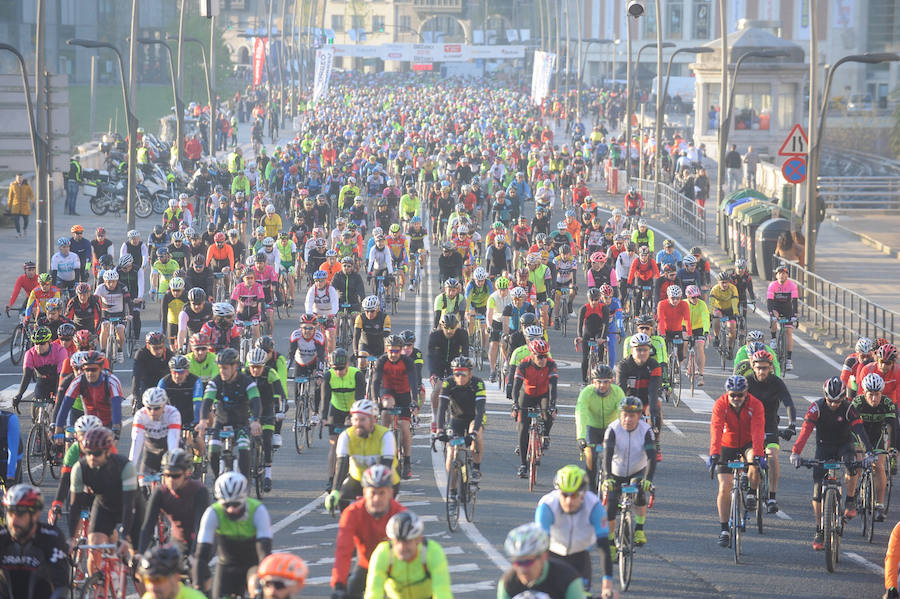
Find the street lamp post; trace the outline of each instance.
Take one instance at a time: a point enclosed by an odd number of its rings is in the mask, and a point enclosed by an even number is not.
[[[657,42],[652,42],[641,46],[638,51],[635,69],[639,72],[641,56],[644,50],[657,48]],[[639,133],[640,144],[639,159],[639,172],[643,179],[643,134]],[[663,42],[660,49],[666,49],[675,47],[677,45],[671,42]],[[661,75],[658,68],[657,73],[657,77],[658,79]],[[630,101],[629,99],[629,110],[631,110]],[[643,124],[641,121],[641,128]]]
[[[163,47],[167,54],[169,64],[171,83],[175,105],[176,117],[176,143],[177,159],[179,164],[183,159],[183,132],[184,110],[180,94],[179,95],[174,63],[171,48],[167,43],[161,40],[150,38],[138,38],[138,42],[145,45],[157,45]]]
[[[44,150],[45,141],[39,135],[37,131],[29,81],[28,82],[27,68],[22,54],[14,47],[5,43],[0,43],[0,50],[5,50],[14,54],[19,64],[20,72],[22,76],[29,130],[31,141],[35,172],[35,178],[36,204],[49,199],[40,197],[46,188],[42,183],[48,176],[47,156]],[[36,238],[36,244],[37,268],[39,272],[49,271],[48,256],[49,241],[51,232],[46,230],[42,231],[39,222]]]
[[[631,168],[630,164],[631,146],[631,129],[630,125],[631,121],[631,114],[635,109],[632,100],[633,78],[631,71],[632,67],[629,67],[628,82],[629,89],[626,99],[627,104],[628,124],[627,147],[626,147],[628,167],[628,175],[627,180],[630,181],[630,174]],[[640,61],[642,53],[646,49],[657,48],[657,42],[653,42],[644,45],[639,48],[633,69],[639,70]],[[661,47],[664,49],[668,48],[675,47],[675,44],[671,42],[664,42]],[[639,165],[642,165],[642,157],[639,152]],[[659,77],[659,72],[656,76]]]
[[[210,108],[208,136],[209,134],[208,143],[209,155],[214,157],[214,120],[212,94],[211,74],[209,68],[205,46],[200,39],[193,37],[184,37],[182,42],[196,43],[200,49],[206,82],[206,86],[208,102]],[[170,40],[175,39],[169,34],[166,39]]]
[[[127,170],[126,222],[129,229],[135,229],[135,182],[136,149],[135,145],[136,137],[137,119],[133,113],[126,83],[123,59],[119,50],[112,44],[98,41],[77,38],[66,40],[68,45],[76,46],[93,49],[105,48],[113,51],[117,58],[120,69],[122,90],[125,107],[126,124],[128,136],[127,151],[128,151]]]
[[[671,72],[675,57],[681,53],[690,53],[694,54],[713,53],[713,47],[692,47],[680,48],[673,52],[669,59],[664,86],[662,93],[657,99],[656,132],[655,173],[655,192],[654,205],[658,206],[659,190],[661,171],[661,154],[663,149],[662,134],[662,125],[665,115],[666,99]],[[658,53],[663,49],[657,46]]]
[[[805,251],[806,257],[806,269],[814,273],[815,263],[815,239],[817,232],[818,199],[817,190],[817,181],[821,156],[821,150],[831,86],[835,72],[840,65],[849,62],[872,64],[900,61],[900,56],[896,53],[866,53],[841,57],[833,66],[826,66],[826,81],[821,104],[818,114],[818,121],[815,133],[810,142],[807,175],[807,193],[805,217],[806,245]],[[810,97],[810,103],[813,107],[814,99]]]
[[[581,104],[582,82],[587,55],[589,53],[591,45],[596,44],[611,44],[614,42],[609,39],[586,39],[582,40],[585,44],[584,52],[582,54],[578,72],[578,78],[576,95],[578,108],[578,119],[580,123],[581,111]]]

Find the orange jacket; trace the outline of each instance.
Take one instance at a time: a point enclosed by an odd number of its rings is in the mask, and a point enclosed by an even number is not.
[[[741,409],[737,412],[730,406],[727,392],[718,398],[713,407],[710,425],[710,455],[721,455],[723,446],[736,449],[751,445],[756,457],[762,456],[764,451],[765,427],[765,411],[761,402],[752,395],[748,395]]]
[[[332,280],[336,273],[341,271],[341,264],[338,260],[331,266],[327,260],[319,268],[324,271],[328,274],[327,281],[330,286]]]
[[[363,569],[367,569],[372,552],[379,543],[387,539],[386,531],[386,525],[391,516],[406,509],[396,501],[392,499],[388,511],[380,518],[376,519],[366,511],[363,499],[359,499],[345,508],[341,514],[335,548],[335,556],[331,580],[332,587],[337,583],[346,584],[350,568],[354,550],[356,550],[357,565]]]
[[[660,335],[664,335],[669,332],[680,332],[685,324],[689,335],[692,330],[690,308],[687,301],[681,300],[674,306],[670,303],[668,299],[660,300],[657,306],[657,316],[658,330]]]
[[[884,563],[884,581],[885,589],[896,588],[898,579],[898,563],[900,563],[900,521],[893,529],[890,537]]]

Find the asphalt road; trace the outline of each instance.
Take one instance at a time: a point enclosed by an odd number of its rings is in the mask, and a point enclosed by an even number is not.
[[[638,551],[629,595],[637,597],[698,598],[728,597],[743,598],[839,598],[880,596],[883,556],[890,530],[900,510],[894,507],[886,522],[877,525],[873,544],[864,542],[857,519],[845,528],[837,573],[826,573],[823,553],[812,551],[811,477],[808,470],[796,471],[788,465],[786,444],[782,450],[782,479],[777,498],[782,510],[777,516],[767,516],[764,536],[750,530],[745,536],[743,562],[735,566],[730,550],[719,548],[714,486],[703,463],[708,449],[708,420],[712,400],[720,394],[726,374],[711,354],[706,372],[706,386],[691,397],[687,391],[679,408],[664,403],[666,426],[661,440],[665,458],[656,471],[656,502],[647,519],[648,544]],[[494,597],[496,581],[508,564],[501,547],[509,529],[532,519],[538,498],[552,489],[552,476],[560,466],[578,461],[574,435],[574,403],[582,385],[571,333],[567,339],[555,331],[551,333],[552,350],[560,365],[559,417],[553,431],[553,445],[542,460],[536,492],[528,493],[527,482],[514,476],[519,459],[513,453],[516,436],[507,401],[495,384],[489,384],[488,413],[482,481],[475,520],[454,533],[448,532],[443,504],[444,476],[441,454],[430,452],[427,417],[413,439],[413,478],[401,484],[400,501],[425,519],[427,536],[440,542],[448,555],[455,596]],[[274,548],[301,554],[311,569],[304,597],[328,597],[337,522],[322,509],[328,439],[318,439],[299,456],[292,446],[290,426],[284,426],[285,446],[275,455],[273,492],[264,499],[276,531]],[[795,369],[786,379],[801,417],[820,390],[822,381],[840,368],[835,355],[799,337],[794,352]],[[427,291],[419,297],[406,297],[392,319],[394,329],[414,328],[421,343],[428,331],[432,298],[438,292],[432,259]],[[6,347],[0,358],[0,403],[6,403],[18,386],[20,369],[10,364]],[[278,349],[284,352],[298,313],[295,309],[291,319],[277,323]],[[129,386],[130,361],[118,369]],[[55,481],[47,480],[43,487],[46,497],[53,492]],[[128,428],[118,446],[127,452]],[[594,575],[601,570],[600,557],[594,555]],[[763,328],[763,319],[754,315],[751,325]],[[666,235],[664,225],[656,236]]]

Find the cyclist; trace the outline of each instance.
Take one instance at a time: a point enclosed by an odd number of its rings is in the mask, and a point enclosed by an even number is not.
[[[213,318],[212,305],[208,302],[205,290],[199,287],[193,287],[187,293],[187,300],[178,316],[178,333],[176,343],[176,348],[186,348],[190,337],[200,332],[204,324]]]
[[[655,261],[651,256],[649,248],[641,247],[637,259],[631,262],[627,275],[627,285],[636,289],[636,296],[633,300],[634,304],[633,308],[634,314],[647,313],[651,312],[653,308],[652,288],[654,280],[660,278],[660,273]]]
[[[197,444],[196,435],[193,430],[198,422],[204,391],[204,384],[200,377],[190,372],[190,359],[177,353],[169,361],[169,374],[162,378],[156,386],[166,392],[170,404],[178,410],[181,416],[182,437],[190,430],[189,436],[185,441],[187,447],[194,446],[194,453],[199,457],[200,448]]]
[[[882,598],[887,599],[896,599],[900,598],[900,593],[897,588],[898,568],[898,563],[900,563],[900,522],[893,529],[890,536],[884,562],[884,583],[886,591]]]
[[[175,348],[179,323],[180,315],[186,303],[185,281],[182,277],[174,276],[169,283],[169,287],[163,298],[161,314],[161,328],[168,338],[171,346]]]
[[[767,310],[770,316],[771,330],[771,337],[774,345],[776,337],[779,319],[789,319],[784,325],[786,336],[786,362],[784,366],[785,371],[792,371],[793,329],[797,322],[799,293],[796,283],[789,279],[789,271],[787,265],[782,264],[777,267],[775,274],[776,279],[769,284],[767,291]]]
[[[308,313],[301,316],[299,328],[291,333],[289,353],[292,357],[294,375],[295,379],[303,377],[310,379],[315,377],[317,382],[320,380],[326,363],[327,355],[324,336],[316,328],[317,318],[312,314]],[[314,408],[311,419],[311,425],[319,425],[319,398],[317,393],[313,393]]]
[[[642,218],[638,221],[636,229],[632,232],[631,239],[639,248],[643,247],[647,247],[651,255],[654,250],[654,232],[650,229],[646,220]]]
[[[433,540],[424,538],[424,524],[417,515],[409,511],[402,511],[393,515],[387,522],[385,533],[389,539],[377,545],[370,557],[364,599],[452,599],[449,571],[445,554],[439,543]]]
[[[640,332],[631,337],[629,341],[630,354],[619,363],[617,369],[617,383],[626,395],[635,396],[639,398],[643,404],[645,414],[649,414],[655,437],[657,453],[656,457],[657,461],[661,461],[660,437],[659,433],[661,428],[662,418],[659,396],[662,378],[662,368],[655,358],[651,356],[652,339],[648,334]]]
[[[349,364],[350,358],[345,348],[337,348],[330,355],[331,368],[325,372],[320,388],[321,392],[323,411],[322,419],[327,419],[329,434],[329,450],[326,489],[329,493],[332,489],[335,465],[335,450],[338,436],[344,429],[347,423],[353,403],[364,398],[366,390],[365,377],[362,371]]]
[[[432,434],[437,433],[438,407],[441,386],[438,381],[447,379],[452,373],[452,360],[461,355],[468,355],[470,346],[468,334],[465,329],[459,326],[459,321],[455,313],[446,313],[440,319],[440,327],[431,332],[428,339],[426,351],[426,358],[430,373],[429,379],[432,386],[431,402],[432,406],[432,423],[431,430]]]
[[[248,433],[258,437],[261,433],[260,415],[261,409],[259,393],[256,382],[249,376],[241,372],[238,352],[228,347],[216,356],[219,373],[207,383],[201,409],[197,433],[204,436],[211,413],[215,406],[215,416],[209,450],[209,460],[214,476],[218,479],[220,466],[221,442],[217,434],[224,426],[232,426],[234,430],[235,447],[238,451],[238,463],[242,473],[248,473],[250,469],[250,445]]]
[[[272,487],[272,474],[271,470],[274,432],[276,423],[276,412],[281,412],[281,406],[285,404],[286,396],[279,373],[267,365],[269,357],[267,352],[259,347],[255,347],[247,354],[247,365],[243,373],[250,376],[256,382],[260,398],[260,420],[262,431],[263,464],[264,468],[263,488],[264,492],[270,492]]]
[[[846,389],[838,376],[826,380],[823,386],[824,397],[813,402],[805,415],[803,426],[791,450],[790,463],[798,468],[801,464],[800,455],[812,432],[816,431],[815,460],[841,460],[848,466],[843,480],[846,493],[844,516],[849,519],[855,517],[857,512],[855,491],[857,487],[858,468],[849,467],[856,457],[857,451],[854,439],[863,445],[866,451],[862,467],[867,468],[875,462],[871,444],[861,418],[846,397]],[[812,504],[817,529],[813,542],[813,550],[824,550],[824,533],[821,525],[822,517],[822,481],[824,477],[824,468],[816,465],[813,469],[813,489]]]
[[[402,354],[404,339],[401,335],[393,334],[386,341],[386,353],[379,357],[375,363],[370,390],[367,396],[381,399],[380,410],[396,407],[402,410],[398,416],[398,440],[404,453],[400,473],[403,480],[411,477],[410,454],[411,439],[410,424],[412,408],[418,406],[418,378],[417,369],[412,358]],[[391,426],[392,419],[390,414],[383,414],[383,424],[387,427]],[[413,393],[417,395],[413,403]]]
[[[560,254],[551,260],[555,271],[555,289],[560,292],[560,301],[564,303],[560,310],[565,309],[568,314],[573,314],[573,304],[577,290],[577,273],[578,263],[577,258],[572,255],[570,244],[563,244],[560,248]],[[560,326],[559,317],[558,315],[553,327],[558,330]]]
[[[9,301],[6,307],[7,311],[15,304],[20,292],[24,292],[25,299],[27,300],[32,290],[38,287],[38,280],[35,263],[31,260],[26,260],[23,265],[24,274],[17,276]],[[25,304],[23,303],[23,309]]]
[[[584,457],[587,470],[591,481],[597,480],[597,472],[596,453],[602,446],[606,429],[618,416],[619,405],[625,396],[623,390],[617,385],[613,383],[614,375],[613,369],[604,364],[596,364],[591,373],[591,382],[580,391],[575,408],[576,439]]]
[[[115,333],[119,350],[116,362],[124,363],[124,338],[125,328],[124,319],[130,318],[133,311],[132,298],[127,288],[123,285],[119,285],[119,271],[112,269],[103,272],[103,284],[98,286],[94,293],[99,298],[102,309],[101,314],[101,321],[100,344],[103,348],[107,347],[108,335]],[[117,318],[121,320],[113,326],[109,318]],[[137,326],[137,322],[133,322],[133,326]]]
[[[38,315],[46,310],[46,303],[53,298],[60,298],[60,289],[52,284],[52,274],[44,272],[37,276],[38,285],[31,290],[26,301],[25,312],[26,320],[32,320],[36,319]]]
[[[755,303],[756,299],[752,278],[747,268],[747,263],[745,259],[740,258],[735,261],[734,271],[730,274],[730,282],[737,288],[739,296],[738,304],[740,313],[745,324],[747,321],[747,314],[748,302]]]
[[[433,304],[433,328],[437,329],[443,316],[447,314],[456,314],[460,321],[465,321],[466,309],[466,296],[461,293],[462,285],[459,279],[452,277],[446,280],[443,285],[443,291],[435,297]]]
[[[468,332],[471,338],[475,332],[476,314],[486,318],[487,308],[487,304],[490,297],[494,290],[487,271],[481,267],[477,267],[473,272],[472,278],[465,287],[464,304],[467,304],[467,310],[466,314],[468,323]],[[482,321],[481,342],[482,349],[487,343],[488,337],[486,325],[486,321]]]
[[[409,241],[406,235],[402,234],[400,223],[392,223],[389,228],[389,233],[386,239],[386,244],[390,252],[393,263],[393,270],[397,275],[397,279],[398,291],[402,293],[405,281],[405,273],[409,266]]]
[[[368,366],[366,358],[370,356],[376,358],[384,353],[384,340],[391,334],[391,317],[381,309],[379,298],[375,295],[369,295],[362,302],[362,311],[356,318],[354,325],[354,337],[353,344],[354,352],[358,358],[358,366],[360,370],[366,371]]]
[[[623,199],[626,217],[640,217],[644,206],[644,202],[641,194],[636,190],[634,186],[629,186],[628,190]]]
[[[136,352],[134,357],[133,370],[132,390],[134,395],[133,404],[135,413],[145,390],[156,387],[160,379],[164,378],[169,372],[168,364],[174,353],[165,346],[165,337],[157,331],[150,331],[145,337],[145,346]]]
[[[673,345],[677,347],[678,361],[684,361],[684,337],[687,336],[689,341],[693,328],[690,308],[687,302],[682,301],[682,289],[677,285],[672,285],[666,289],[667,299],[659,302],[656,310],[657,326],[660,335],[665,337],[668,351]],[[677,338],[681,343],[674,343]]]
[[[366,468],[377,463],[390,467],[393,472],[392,483],[398,490],[400,478],[396,471],[397,465],[395,438],[390,429],[377,423],[375,417],[375,404],[367,399],[355,401],[350,410],[350,426],[343,431],[338,438],[336,446],[336,460],[332,489],[325,501],[326,509],[332,510],[339,506],[342,510],[356,499],[362,493],[361,480]]]
[[[204,387],[218,372],[216,361],[217,356],[210,349],[208,336],[202,333],[198,333],[191,336],[190,341],[190,346],[191,352],[185,356],[189,362],[189,372],[199,378]]]
[[[305,305],[306,312],[315,314],[320,318],[324,318],[323,326],[327,343],[328,352],[333,351],[335,344],[335,333],[336,329],[335,318],[339,309],[339,295],[337,291],[328,281],[328,273],[323,270],[318,270],[313,273],[313,285],[310,286],[306,296]]]
[[[528,274],[528,280],[534,287],[537,301],[542,302],[546,300],[548,288],[552,286],[552,270],[545,264],[541,264],[541,255],[537,253],[529,253],[526,257],[526,262]]]
[[[142,599],[202,599],[206,596],[196,590],[187,587],[181,582],[183,562],[182,552],[177,548],[171,545],[162,545],[146,552],[140,556],[136,572],[138,579],[142,581],[145,592]]]
[[[779,405],[783,404],[788,411],[789,421],[787,440],[795,433],[796,410],[789,391],[783,380],[773,373],[773,358],[771,353],[765,350],[760,350],[752,355],[752,365],[753,373],[747,376],[749,394],[761,402],[765,411],[765,450],[769,469],[768,482],[769,495],[766,499],[767,512],[773,514],[778,511],[776,496],[780,468],[778,459],[779,451],[779,434],[778,425],[780,417],[778,413]]]
[[[373,290],[377,291],[377,277],[384,277],[383,282],[384,291],[386,294],[392,285],[394,272],[393,259],[391,250],[387,247],[384,234],[376,232],[373,238],[374,244],[367,254],[366,270],[370,280],[376,280]]]
[[[556,362],[549,357],[549,344],[541,338],[528,343],[531,355],[522,360],[516,369],[513,391],[514,413],[516,417],[519,440],[518,448],[521,463],[517,475],[524,479],[527,475],[528,414],[529,409],[539,406],[543,423],[542,434],[542,443],[545,450],[550,446],[550,433],[556,408],[558,379]]]
[[[498,355],[501,337],[509,333],[508,323],[503,317],[504,310],[512,301],[509,290],[510,280],[504,276],[499,276],[495,281],[496,290],[489,296],[486,306],[486,320],[490,325],[489,344],[489,350],[490,378],[491,382],[496,382],[498,375]]]
[[[85,329],[97,334],[100,330],[102,307],[99,298],[93,294],[89,283],[82,282],[75,286],[75,297],[71,298],[66,306],[64,313],[65,318],[73,323],[77,329]]]
[[[241,281],[232,289],[231,300],[236,304],[236,319],[242,322],[242,326],[250,326],[254,340],[259,338],[260,332],[259,324],[265,318],[265,295],[262,285],[255,280],[256,273],[253,269],[247,268],[242,272]]]
[[[594,340],[598,345],[598,362],[603,360],[602,345],[606,343],[610,316],[609,306],[604,304],[601,300],[601,288],[591,287],[588,291],[588,302],[580,310],[578,321],[577,336],[575,340],[576,348],[579,344],[582,349],[581,371],[583,383],[588,381],[588,373],[591,351],[589,341]]]
[[[227,243],[226,235],[220,231],[213,236],[213,242],[208,248],[205,257],[205,265],[211,269],[213,273],[222,274],[222,280],[225,289],[231,288],[231,272],[234,272],[236,260],[233,247]]]
[[[25,353],[22,365],[23,373],[19,389],[12,401],[13,407],[18,413],[22,396],[33,379],[36,383],[33,394],[35,402],[50,402],[57,389],[61,372],[68,353],[62,345],[51,342],[51,330],[45,326],[38,326],[31,335],[31,340],[34,345]]]
[[[884,384],[883,393],[896,404],[900,404],[900,385],[897,384],[900,379],[900,366],[896,365],[898,354],[898,350],[892,343],[885,343],[878,348],[875,353],[875,361],[859,368],[858,375],[858,380],[864,379],[868,374],[873,373],[877,374],[882,377]]]
[[[76,399],[80,399],[84,413],[96,415],[100,418],[104,426],[110,427],[117,436],[121,428],[121,414],[124,397],[121,383],[117,377],[107,370],[101,370],[106,360],[102,353],[95,351],[87,351],[84,356],[84,364],[80,375],[75,376],[65,392],[56,414],[54,439],[62,444],[64,428],[67,422],[77,420],[82,414],[74,408]]]
[[[673,241],[669,239],[665,239],[663,242],[663,249],[657,252],[655,259],[659,267],[661,268],[667,265],[672,265],[676,271],[679,269],[682,263],[682,254],[676,249]]]
[[[723,271],[717,275],[718,283],[711,288],[709,295],[709,304],[712,314],[712,322],[714,333],[713,341],[714,347],[719,348],[720,320],[725,319],[728,325],[729,341],[731,345],[728,349],[729,354],[733,353],[736,336],[736,317],[738,313],[739,294],[737,288],[731,281],[729,271]]]
[[[553,599],[586,599],[581,573],[566,562],[549,555],[550,537],[536,521],[513,528],[506,537],[504,548],[513,566],[501,576],[498,584],[497,599],[512,599],[529,596]],[[604,593],[604,599],[612,598],[612,590]]]
[[[884,380],[879,374],[873,372],[865,376],[861,382],[861,393],[850,404],[861,418],[869,440],[873,447],[886,450],[893,446],[892,440],[900,438],[897,407],[889,397],[883,394]],[[877,466],[874,471],[876,498],[874,509],[874,520],[878,522],[884,521],[884,498],[886,482],[885,466],[885,454],[878,454],[877,459]]]
[[[728,465],[728,461],[743,461],[749,468],[749,489],[746,494],[745,505],[748,511],[755,511],[757,498],[756,493],[759,483],[759,467],[765,467],[765,409],[760,401],[749,394],[747,380],[741,375],[732,375],[725,381],[725,392],[714,402],[710,425],[709,468],[717,466],[718,484],[717,506],[721,531],[718,540],[720,547],[728,547],[731,541],[729,529],[729,516],[731,508],[731,490],[734,475]]]
[[[440,401],[437,429],[444,432],[446,426],[447,434],[442,434],[440,439],[446,441],[449,435],[465,439],[474,451],[473,462],[474,470],[471,474],[473,480],[477,482],[481,477],[480,467],[483,455],[483,426],[485,415],[486,392],[483,380],[472,375],[474,364],[473,360],[467,356],[458,356],[451,363],[453,377],[444,381],[440,391]],[[450,463],[455,459],[455,447],[447,451],[445,468],[449,472]],[[455,496],[457,481],[451,481],[451,495]]]
[[[39,521],[43,505],[40,489],[26,484],[18,484],[10,487],[3,497],[5,524],[0,531],[0,566],[4,574],[4,597],[7,590],[11,593],[10,598],[49,599],[68,595],[71,568],[67,556],[66,540],[61,531],[54,526]]]
[[[240,346],[240,329],[234,322],[236,314],[234,306],[226,302],[217,302],[212,305],[213,318],[202,326],[200,332],[206,339],[208,345],[215,354],[219,353],[228,348],[238,350]]]
[[[536,509],[535,520],[549,536],[549,548],[551,557],[567,563],[580,573],[586,590],[590,589],[592,576],[589,550],[595,543],[604,556],[604,574],[601,585],[601,595],[608,596],[612,594],[612,561],[610,553],[609,530],[606,509],[596,494],[589,489],[584,470],[577,465],[568,465],[557,471],[554,481],[555,489],[541,498]]]
[[[63,508],[63,502],[69,491],[71,479],[71,471],[74,465],[83,455],[80,445],[83,441],[84,434],[90,429],[104,426],[98,416],[90,415],[83,415],[76,420],[73,427],[75,440],[66,451],[62,461],[60,478],[55,497],[47,516],[48,523],[56,524],[61,516]],[[68,518],[69,530],[69,537],[74,536],[78,523],[77,518]]]
[[[170,281],[175,274],[181,267],[176,261],[172,259],[167,247],[163,246],[157,250],[157,259],[152,265],[150,284],[151,284],[151,297],[162,296],[166,293]]]
[[[734,370],[735,374],[743,374],[743,372],[739,372],[739,366],[744,363],[749,364],[752,356],[754,352],[764,349],[772,355],[773,361],[774,374],[780,377],[782,373],[781,367],[774,347],[764,344],[764,332],[757,330],[750,330],[747,335],[746,344],[740,347],[736,353],[734,361]]]
[[[209,562],[217,548],[217,563],[212,580],[212,597],[242,596],[247,587],[247,572],[271,553],[273,535],[269,513],[261,502],[248,496],[249,485],[246,477],[238,472],[226,472],[217,478],[214,487],[216,501],[205,510],[201,518],[191,579],[197,589],[209,591],[210,576]]]
[[[708,304],[701,299],[700,288],[692,284],[685,289],[685,294],[689,308],[692,329],[690,336],[694,343],[696,359],[695,365],[698,377],[696,383],[701,388],[704,384],[703,374],[705,366],[705,345],[710,326],[710,318]],[[688,371],[688,375],[693,374]]]
[[[79,280],[78,274],[82,267],[81,260],[78,254],[70,251],[71,241],[67,238],[62,237],[57,240],[57,246],[60,250],[51,256],[50,272],[57,286],[61,290],[67,290],[70,294]]]
[[[843,363],[840,377],[842,381],[848,389],[855,388],[858,386],[856,375],[862,366],[874,361],[875,344],[869,337],[860,337],[855,344],[854,352],[848,356]]]
[[[387,538],[386,525],[394,515],[407,509],[394,500],[395,493],[393,480],[396,475],[393,469],[383,464],[374,464],[361,473],[362,491],[362,498],[351,503],[342,511],[335,546],[335,557],[331,575],[332,599],[363,599],[370,559],[376,547]],[[355,546],[356,566],[351,574],[350,568]]]
[[[349,313],[359,312],[361,307],[362,302],[366,295],[364,283],[361,276],[354,270],[355,262],[354,258],[350,256],[345,256],[340,260],[341,268],[339,272],[335,273],[331,281],[332,287],[338,292],[340,304],[350,304],[346,309]]]
[[[168,452],[163,456],[161,464],[162,480],[151,493],[143,516],[141,531],[136,549],[139,554],[145,552],[153,542],[161,518],[167,518],[170,523],[168,543],[173,543],[180,553],[186,555],[193,554],[202,516],[209,504],[208,492],[202,481],[192,478],[193,466],[191,455],[183,449],[177,448]]]
[[[160,473],[163,454],[178,449],[182,424],[180,411],[174,406],[170,405],[166,391],[157,387],[146,389],[142,397],[143,407],[135,413],[132,429],[132,436],[128,459],[136,465],[139,477],[139,483],[142,487],[150,487],[143,480],[147,474]],[[145,493],[149,496],[149,489],[145,488]]]

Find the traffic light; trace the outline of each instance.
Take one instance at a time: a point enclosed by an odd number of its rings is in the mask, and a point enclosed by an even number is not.
[[[384,26],[380,26],[378,29],[379,34],[380,33],[384,33],[385,29],[385,27]]]
[[[327,44],[329,44],[333,45],[334,43],[334,37],[328,37],[326,41],[327,41]]]
[[[629,16],[636,18],[643,16],[645,12],[644,0],[629,0],[627,7],[627,12]]]

